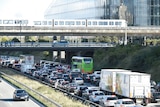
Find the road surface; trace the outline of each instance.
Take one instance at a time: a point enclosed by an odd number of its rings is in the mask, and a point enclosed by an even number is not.
[[[13,93],[16,88],[15,87],[11,85],[7,82],[3,80],[2,81],[1,83],[0,81],[0,107],[43,107],[43,105],[42,105],[34,100],[34,99],[30,97],[29,101],[14,101],[13,98]]]

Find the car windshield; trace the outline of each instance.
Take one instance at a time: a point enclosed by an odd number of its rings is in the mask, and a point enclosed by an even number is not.
[[[95,93],[95,95],[98,95],[96,96],[100,95],[104,95],[104,93]]]
[[[83,80],[80,78],[76,78],[76,80]]]
[[[134,104],[134,102],[132,101],[123,101],[122,104]]]
[[[17,93],[26,93],[26,91],[24,90],[17,90]]]
[[[117,97],[108,97],[108,100],[117,100]]]

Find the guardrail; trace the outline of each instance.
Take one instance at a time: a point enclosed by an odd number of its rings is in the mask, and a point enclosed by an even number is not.
[[[117,44],[107,43],[103,43],[89,42],[74,43],[69,43],[65,44],[61,43],[58,43],[54,46],[52,42],[27,42],[23,43],[17,42],[2,42],[1,46],[0,47],[6,47],[4,48],[11,47],[115,47],[116,45]]]
[[[38,92],[30,88],[23,84],[12,78],[6,74],[2,72],[0,72],[1,74],[6,76],[7,77],[11,79],[19,84],[20,84],[26,88],[30,90],[40,97],[41,97],[46,100],[46,101],[51,103],[52,104],[53,104],[58,107],[63,107],[61,105],[54,101],[44,96]]]

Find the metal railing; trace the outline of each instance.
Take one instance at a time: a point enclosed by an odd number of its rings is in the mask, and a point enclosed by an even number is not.
[[[83,43],[84,42],[78,43],[66,43],[68,44],[59,43],[55,45],[54,46],[52,42],[27,42],[23,43],[17,42],[9,42],[5,43],[7,42],[2,42],[1,46],[0,47],[7,47],[5,48],[10,47],[114,47],[117,45],[110,43],[98,43],[94,42],[96,43],[92,42],[85,42]]]
[[[44,96],[38,92],[32,89],[18,81],[14,79],[8,75],[2,72],[0,72],[3,76],[4,75],[14,81],[26,88],[34,93],[45,100],[45,101],[49,102],[57,107],[63,107],[61,105],[54,101]]]

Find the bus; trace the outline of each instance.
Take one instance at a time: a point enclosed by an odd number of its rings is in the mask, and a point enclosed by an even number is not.
[[[72,64],[71,62],[72,67],[72,71],[77,71],[75,70],[79,71],[78,70],[82,73],[86,74],[90,74],[93,73],[93,58],[91,57],[85,57],[77,56],[73,56],[72,59]]]

